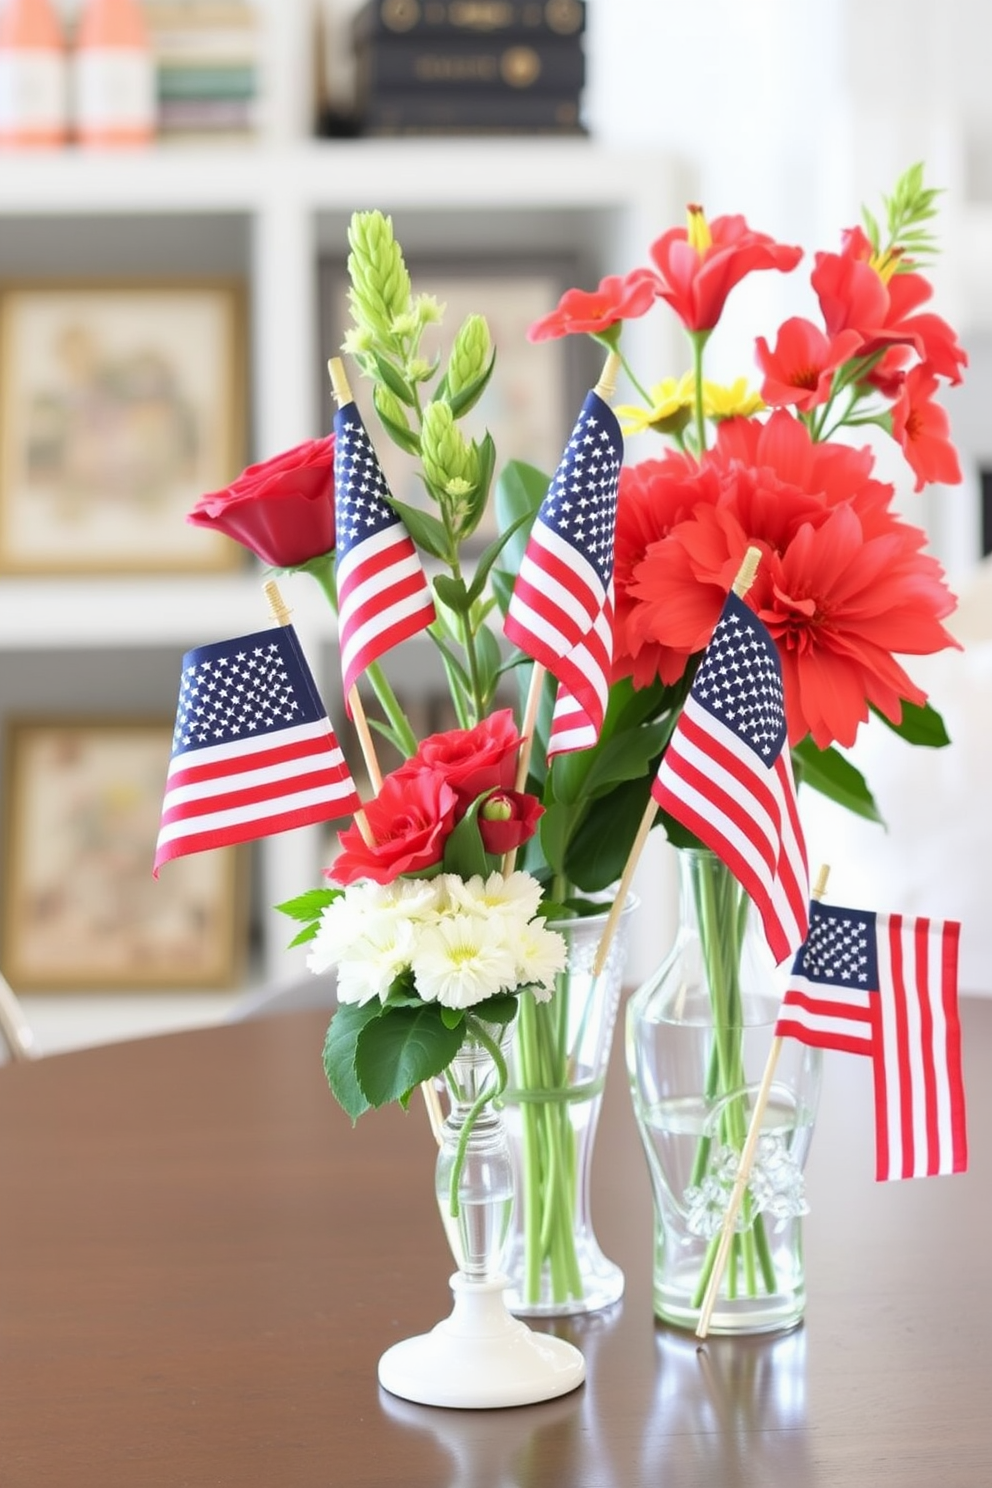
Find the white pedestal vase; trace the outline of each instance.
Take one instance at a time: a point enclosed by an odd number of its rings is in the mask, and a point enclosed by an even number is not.
[[[452,1105],[443,1126],[436,1168],[436,1189],[441,1216],[459,1271],[450,1279],[455,1302],[452,1313],[429,1332],[395,1343],[379,1360],[378,1381],[392,1394],[423,1404],[461,1408],[514,1407],[552,1398],[576,1388],[586,1376],[582,1353],[564,1340],[534,1332],[509,1313],[504,1298],[507,1281],[500,1268],[513,1208],[513,1169],[502,1115],[491,1103],[501,1084],[498,1071],[503,1056],[497,1042],[505,1030],[476,1023],[445,1075]]]

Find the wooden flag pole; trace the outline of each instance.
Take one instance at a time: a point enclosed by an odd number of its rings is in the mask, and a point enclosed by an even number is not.
[[[653,796],[650,797],[626,862],[599,944],[593,966],[593,978],[598,977],[602,973],[618,923],[628,896],[637,865],[657,813],[658,808]],[[752,584],[760,559],[760,550],[755,546],[750,546],[747,550],[732,587],[735,594],[742,599]]]
[[[706,1338],[712,1313],[725,1269],[739,1211],[753,1164],[754,1156],[782,1045],[782,1038],[777,1036],[773,1040],[755,1102],[721,1230],[719,1244],[704,1297],[695,1334],[702,1339]],[[810,897],[819,901],[825,893],[829,874],[829,865],[824,864],[820,869]]]
[[[264,592],[275,620],[280,626],[288,626],[291,622],[291,612],[285,604],[278,586],[274,580],[267,580],[263,587]],[[354,814],[354,821],[366,845],[372,845],[373,839],[364,809],[360,807]]]
[[[348,705],[356,730],[373,793],[377,795],[382,788],[383,778],[376,752],[374,742],[356,682],[348,692]],[[328,360],[327,367],[331,382],[333,395],[338,406],[352,401],[353,396],[340,358],[335,357]]]

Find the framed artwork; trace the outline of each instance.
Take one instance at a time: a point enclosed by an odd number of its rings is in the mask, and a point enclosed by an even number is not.
[[[238,977],[244,933],[241,851],[232,848],[194,854],[166,865],[156,881],[151,873],[173,731],[172,721],[13,720],[6,737],[2,966],[15,990],[127,990],[205,988],[231,985]]]
[[[579,338],[532,344],[527,341],[527,327],[554,308],[564,288],[578,281],[576,263],[563,257],[488,260],[474,255],[451,261],[406,256],[415,294],[432,294],[445,308],[442,327],[427,327],[421,346],[425,358],[446,357],[461,323],[471,312],[485,315],[496,352],[496,370],[482,398],[461,424],[466,435],[480,440],[488,429],[497,451],[496,475],[509,460],[520,459],[552,475],[587,390],[595,381],[602,358],[589,357]],[[326,371],[326,359],[338,354],[351,320],[346,269],[342,261],[326,258],[321,263],[321,364],[324,428],[332,427],[334,408]],[[372,403],[370,384],[350,367],[348,380],[393,494],[401,501],[424,506],[428,499],[416,474],[416,461],[395,446],[381,430]],[[491,507],[477,536],[483,542],[494,534]]]
[[[245,467],[245,327],[241,286],[228,282],[110,285],[0,284],[0,572],[34,574],[221,571],[239,563],[238,545],[186,523],[185,516],[202,494],[225,486]]]

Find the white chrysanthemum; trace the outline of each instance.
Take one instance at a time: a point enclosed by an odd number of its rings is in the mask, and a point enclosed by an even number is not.
[[[554,991],[556,974],[565,970],[567,958],[567,947],[563,936],[558,932],[548,929],[543,920],[539,919],[522,926],[515,939],[514,945],[517,958],[517,978],[519,983],[533,983],[533,994],[537,1001],[546,1002]]]
[[[515,925],[526,923],[537,914],[542,894],[541,886],[530,874],[518,870],[505,877],[499,872],[493,872],[484,881],[479,874],[465,881],[453,875],[444,875],[446,889],[452,903],[469,913],[511,919]]]
[[[339,1001],[362,1004],[376,997],[385,998],[395,978],[410,967],[414,940],[413,926],[408,920],[395,918],[387,912],[378,917],[370,917],[366,924],[365,933],[353,945],[349,956],[339,963],[337,990]]]
[[[418,993],[426,1001],[436,1001],[452,1008],[468,1008],[505,989],[512,990],[516,984],[517,956],[498,919],[475,914],[455,913],[423,928],[418,935],[412,963]]]
[[[360,945],[369,934],[374,939],[382,935],[381,926],[387,922],[405,923],[435,918],[441,902],[441,893],[435,883],[425,880],[397,880],[387,885],[365,882],[354,884],[322,910],[319,926],[308,953],[307,966],[310,971],[319,974],[360,955]]]

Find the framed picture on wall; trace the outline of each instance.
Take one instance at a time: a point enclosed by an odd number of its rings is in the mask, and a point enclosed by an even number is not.
[[[424,358],[447,357],[458,329],[469,314],[484,314],[496,352],[496,370],[481,400],[460,425],[467,437],[480,440],[487,430],[493,437],[497,455],[496,474],[509,460],[522,460],[552,475],[589,386],[594,383],[603,358],[589,352],[579,337],[533,344],[527,341],[527,327],[555,307],[564,288],[580,279],[575,261],[559,256],[492,259],[471,254],[452,261],[406,255],[414,293],[433,295],[444,308],[443,325],[425,329],[421,348]],[[345,358],[350,385],[393,495],[409,504],[426,505],[428,500],[416,474],[417,460],[399,449],[382,431],[372,404],[370,385]],[[323,427],[330,429],[335,409],[326,372],[326,359],[340,354],[342,341],[351,323],[346,266],[339,259],[322,259],[320,278]],[[484,542],[495,532],[491,504],[478,538]]]
[[[240,561],[237,545],[187,524],[184,517],[202,494],[225,486],[245,467],[245,319],[242,286],[228,282],[113,284],[0,284],[0,572],[13,573],[211,572],[232,567]]]
[[[172,722],[75,719],[13,720],[5,738],[2,967],[14,990],[200,989],[232,985],[238,976],[245,933],[243,855],[233,848],[193,854],[164,866],[157,881],[151,873],[173,731]]]

